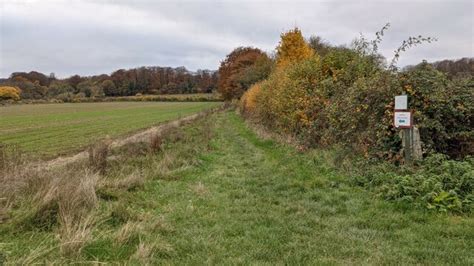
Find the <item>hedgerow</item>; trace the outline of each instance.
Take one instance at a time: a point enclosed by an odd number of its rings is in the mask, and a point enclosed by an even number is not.
[[[383,57],[377,53],[377,48],[386,26],[374,41],[367,41],[362,37],[354,42],[352,47],[327,47],[324,56],[304,52],[305,56],[293,56],[283,64],[278,64],[268,78],[252,86],[241,98],[241,109],[245,116],[281,134],[294,137],[307,147],[341,147],[373,163],[356,179],[359,184],[375,189],[380,196],[390,200],[410,202],[440,211],[471,212],[473,207],[474,161],[469,155],[474,155],[474,119],[474,79],[470,77],[461,79],[451,79],[425,62],[407,71],[398,71],[394,65],[400,53],[409,47],[433,39],[420,37],[411,37],[398,49],[392,63],[387,66]],[[419,128],[425,160],[416,168],[405,167],[402,172],[394,166],[402,164],[400,131],[393,127],[394,95],[407,94],[409,98],[409,107],[414,110],[414,124]],[[304,51],[302,43],[298,42],[299,49],[287,49],[291,51]],[[281,44],[287,39],[283,33],[279,48],[289,46]],[[293,34],[302,34],[298,31],[290,31],[293,39],[298,39]],[[451,160],[464,158],[463,162]]]
[[[404,93],[410,96],[410,108],[414,109],[415,125],[420,129],[423,151],[425,155],[436,153],[446,154],[453,158],[462,158],[474,152],[474,136],[472,130],[473,126],[474,100],[473,79],[451,80],[428,64],[422,64],[408,71],[394,71],[393,67],[388,68],[376,49],[379,38],[374,43],[361,38],[350,48],[333,47],[323,58],[316,54],[301,57],[275,69],[267,79],[255,85],[241,99],[242,108],[247,115],[276,131],[295,136],[304,144],[310,147],[320,146],[325,147],[337,144],[342,144],[367,157],[374,157],[400,161],[401,143],[398,130],[393,127],[393,96]],[[285,46],[280,43],[279,47]]]

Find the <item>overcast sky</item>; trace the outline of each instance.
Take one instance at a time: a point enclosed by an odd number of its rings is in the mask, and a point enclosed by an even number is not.
[[[318,35],[333,44],[348,44],[361,33],[371,38],[387,21],[392,25],[385,37],[380,51],[390,59],[394,51],[407,36],[420,34],[437,37],[438,42],[417,47],[402,55],[399,65],[415,64],[423,59],[434,61],[449,58],[474,57],[474,1],[449,0],[445,1],[412,0],[408,1],[289,1],[103,1],[55,1],[51,0],[33,1],[0,0],[0,77],[8,77],[11,72],[35,70],[46,73],[54,72],[58,77],[66,77],[74,74],[89,75],[105,73],[109,74],[115,69],[142,66],[184,66],[191,70],[204,69],[217,69],[221,60],[234,48],[240,46],[255,46],[272,54],[278,42],[280,33],[298,25],[305,36]]]

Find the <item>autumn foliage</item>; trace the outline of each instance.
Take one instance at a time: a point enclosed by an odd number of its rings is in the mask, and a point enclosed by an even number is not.
[[[16,88],[17,87],[4,86],[0,86],[0,100],[12,100],[16,101],[20,100],[20,93],[21,93],[20,89]]]
[[[261,92],[261,84],[259,83],[255,83],[257,84],[254,84],[246,91],[242,97],[241,104],[242,109],[243,113],[248,114],[255,114],[257,105],[257,98]]]
[[[386,68],[380,55],[371,47],[371,43],[363,39],[354,42],[353,47],[326,47],[325,55],[321,57],[311,50],[297,28],[281,35],[281,40],[277,48],[277,65],[268,78],[252,86],[241,99],[241,110],[246,116],[275,131],[296,137],[304,146],[315,147],[344,146],[367,157],[377,157],[392,160],[400,160],[401,140],[397,131],[393,126],[393,96],[404,93],[410,96],[410,105],[415,110],[414,115],[415,123],[420,129],[424,154],[441,153],[456,157],[462,157],[474,153],[474,136],[472,132],[474,107],[474,98],[472,78],[452,80],[426,63],[407,71],[397,72]]]
[[[281,39],[279,44],[276,49],[277,53],[277,66],[285,66],[292,63],[298,62],[305,59],[309,58],[313,56],[314,52],[309,45],[305,40],[301,32],[297,27],[282,34],[281,35]]]
[[[271,62],[267,55],[259,49],[250,47],[239,47],[232,51],[221,64],[218,73],[219,73],[218,90],[222,95],[225,100],[237,99],[241,97],[244,92],[248,89],[251,84],[261,79],[266,78],[270,70],[269,66]]]
[[[120,69],[108,75],[104,74],[86,77],[77,75],[62,79],[57,78],[53,73],[47,75],[34,71],[28,72],[15,72],[11,74],[9,78],[0,80],[0,86],[4,86],[15,87],[21,89],[21,98],[24,100],[56,100],[67,102],[71,102],[79,99],[99,99],[108,96],[134,96],[138,94],[147,95],[178,94],[203,93],[210,93],[216,90],[218,77],[216,71],[206,70],[199,70],[192,72],[183,67],[175,68],[154,66],[152,67],[143,67],[128,69]]]

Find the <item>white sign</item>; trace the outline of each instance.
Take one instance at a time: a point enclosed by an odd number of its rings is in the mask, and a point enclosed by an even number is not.
[[[408,96],[406,95],[398,95],[400,96],[395,96],[395,110],[407,110],[408,108]]]
[[[409,128],[412,126],[411,119],[412,119],[410,111],[395,111],[394,114],[394,124],[395,128]]]

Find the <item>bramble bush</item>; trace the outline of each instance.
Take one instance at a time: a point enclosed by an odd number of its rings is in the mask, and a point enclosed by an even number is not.
[[[472,129],[474,128],[474,80],[472,77],[463,79],[449,80],[445,74],[436,70],[430,65],[425,62],[409,71],[400,73],[399,78],[401,83],[400,86],[410,97],[410,107],[415,110],[414,116],[415,120],[415,124],[419,126],[423,145],[424,152],[428,154],[436,152],[446,154],[453,158],[462,158],[468,155],[474,154],[474,133]]]
[[[303,52],[305,46],[298,42],[291,42],[304,48],[289,49],[285,41],[287,36],[283,33],[278,52],[285,46],[290,51],[302,52],[302,56],[292,56],[284,54],[293,60],[282,60],[286,64],[279,64],[266,80],[258,83],[258,88],[253,88],[241,98],[241,105],[247,117],[251,117],[274,130],[297,137],[302,143],[309,147],[321,146],[325,147],[337,144],[342,144],[367,157],[376,157],[400,162],[401,141],[398,132],[393,126],[393,96],[404,93],[410,97],[410,108],[415,110],[414,119],[421,132],[422,147],[425,156],[436,152],[446,154],[453,158],[462,158],[474,152],[473,118],[474,108],[474,79],[451,80],[428,64],[422,64],[408,71],[400,72],[386,66],[383,59],[377,52],[377,45],[381,40],[378,32],[377,40],[370,42],[362,38],[355,41],[352,48],[331,47],[323,58],[314,53]],[[294,37],[301,31],[290,31],[291,39],[301,39]]]
[[[295,137],[306,147],[329,147],[340,146],[356,155],[362,155],[372,163],[358,179],[358,183],[375,189],[384,197],[391,200],[412,202],[440,211],[471,212],[473,204],[474,160],[469,156],[474,154],[474,119],[474,79],[470,77],[458,79],[450,79],[427,63],[423,63],[406,71],[398,71],[393,64],[401,52],[410,47],[425,41],[430,42],[433,38],[411,37],[396,51],[396,55],[389,67],[376,51],[387,25],[377,35],[376,41],[367,41],[362,37],[354,42],[352,47],[327,47],[323,56],[313,53],[307,53],[301,41],[285,43],[288,39],[284,33],[277,51],[292,60],[282,60],[266,79],[250,87],[240,100],[241,110],[246,117],[257,122],[278,133]],[[414,121],[420,132],[423,152],[426,158],[417,169],[406,167],[401,171],[394,166],[402,163],[400,131],[393,126],[394,95],[409,94],[409,107],[414,110]],[[289,31],[292,40],[302,40],[302,36],[296,37],[301,31]],[[279,52],[283,46],[288,50],[284,53]],[[302,54],[292,57],[291,51]],[[464,158],[463,162],[451,160]],[[290,45],[300,46],[295,48]]]

